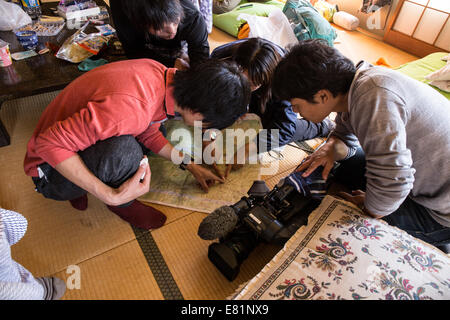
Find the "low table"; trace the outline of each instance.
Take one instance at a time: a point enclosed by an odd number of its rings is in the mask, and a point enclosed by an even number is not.
[[[51,52],[44,54],[18,61],[13,61],[12,65],[5,67],[0,67],[0,107],[6,101],[38,94],[50,92],[62,89],[75,79],[84,73],[78,69],[78,65],[55,57]],[[76,29],[69,30],[66,26],[58,35],[50,37],[38,37],[39,43],[43,43],[50,42],[59,46],[70,36],[78,30]],[[12,31],[1,31],[0,38],[10,44],[10,49],[11,53],[22,51],[24,50],[19,43],[15,35]],[[6,146],[10,144],[10,137],[0,118],[0,147]],[[110,62],[125,59],[124,55],[112,55],[112,50],[108,49],[100,55]],[[44,15],[54,15],[51,8],[56,8],[58,2],[42,3],[42,10]],[[103,0],[96,0],[97,5],[109,8]],[[113,24],[111,20],[105,20],[105,23]]]

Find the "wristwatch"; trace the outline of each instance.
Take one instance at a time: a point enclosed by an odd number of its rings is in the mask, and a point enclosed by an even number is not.
[[[185,170],[187,169],[187,164],[192,163],[194,162],[194,158],[192,156],[188,154],[184,154],[183,159],[180,165],[179,166],[180,169]]]

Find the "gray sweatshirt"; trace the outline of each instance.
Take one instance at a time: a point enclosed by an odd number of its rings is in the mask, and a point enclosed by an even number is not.
[[[366,155],[366,176],[367,180],[365,204],[366,208],[375,214],[386,216],[398,209],[407,196],[418,203],[430,209],[431,216],[442,225],[450,227],[450,101],[428,85],[415,80],[396,71],[381,67],[376,67],[364,62],[358,65],[358,70],[349,91],[348,112],[339,113],[336,118],[336,128],[333,134],[345,142],[349,149],[348,157],[352,156],[360,144]]]

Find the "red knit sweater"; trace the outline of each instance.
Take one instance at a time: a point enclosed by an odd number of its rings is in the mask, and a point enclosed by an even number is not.
[[[159,130],[159,122],[165,119],[167,115],[174,115],[174,101],[170,85],[176,69],[167,68],[158,62],[148,59],[122,61],[108,64],[94,69],[79,77],[66,87],[45,109],[28,144],[24,164],[25,173],[30,176],[38,176],[37,166],[45,162],[54,167],[59,163],[99,141],[115,136],[126,135],[131,135],[135,137],[153,152],[158,153],[168,142]]]

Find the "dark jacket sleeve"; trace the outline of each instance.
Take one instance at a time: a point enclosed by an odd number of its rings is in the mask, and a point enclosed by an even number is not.
[[[179,32],[181,32],[181,39],[186,41],[188,45],[188,53],[191,65],[195,65],[204,60],[209,58],[209,48],[207,26],[201,14],[190,0],[181,0],[180,2],[184,9],[185,18],[181,24]]]
[[[122,0],[110,0],[110,6],[113,23],[117,33],[117,35],[122,44],[126,56],[131,59],[136,58],[141,58],[144,50],[145,38],[143,31],[139,31],[132,23],[125,14],[122,3]]]
[[[233,52],[238,45],[247,40],[245,39],[240,39],[242,40],[238,40],[228,43],[224,44],[215,48],[211,53],[211,58],[216,59],[231,59],[233,54]]]
[[[281,102],[271,102],[267,104],[266,111],[261,117],[262,124],[264,129],[267,129],[267,136],[265,133],[261,134],[257,137],[260,143],[267,143],[267,150],[259,150],[259,144],[258,147],[258,152],[264,152],[290,143],[296,141],[302,141],[312,139],[318,137],[324,137],[328,135],[332,129],[333,126],[330,121],[326,119],[319,123],[315,123],[302,118],[299,119],[297,114],[292,109],[291,104],[287,101],[283,101]],[[272,132],[271,129],[278,129],[278,137],[275,132]],[[277,141],[278,138],[278,145],[272,143]]]
[[[298,119],[296,114],[292,109],[290,103],[286,101],[281,102],[269,102],[266,107],[266,112],[260,116],[263,128],[266,130],[259,133],[256,138],[255,142],[257,142],[258,149],[258,153],[264,152],[289,143],[291,143],[296,132]],[[278,137],[274,135],[272,129],[278,129]],[[268,150],[260,150],[260,147],[266,145]],[[273,143],[277,143],[279,145],[273,145]]]

